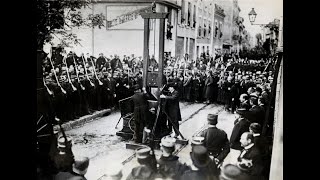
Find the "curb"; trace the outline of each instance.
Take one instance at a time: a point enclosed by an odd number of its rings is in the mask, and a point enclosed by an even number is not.
[[[71,130],[75,128],[83,125],[99,117],[107,116],[107,115],[111,114],[112,110],[113,109],[103,109],[105,110],[97,111],[96,111],[92,114],[87,115],[83,116],[78,119],[67,122],[62,124],[62,127],[64,130],[65,131]],[[54,129],[59,129],[59,126],[55,124]]]

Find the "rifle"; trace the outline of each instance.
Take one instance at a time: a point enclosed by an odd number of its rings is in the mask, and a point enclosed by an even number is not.
[[[75,69],[78,82],[82,90],[85,90],[85,88],[81,83],[79,77],[79,73],[77,67],[78,69],[76,62],[74,58],[74,54],[73,56],[73,60],[75,65]]]
[[[66,62],[66,58],[65,56],[63,61],[66,66],[67,75],[68,79],[68,81],[71,85],[73,92],[77,90],[77,88],[73,85],[71,80],[70,77],[69,70]]]
[[[85,61],[84,60],[84,56],[81,56],[83,63],[86,75],[87,79],[90,83],[91,86],[94,87],[94,85],[91,81],[88,75],[88,74]]]
[[[59,82],[58,78],[57,77],[53,63],[51,59],[51,57],[48,58],[51,64],[54,75],[57,82],[57,84],[60,88],[63,94],[66,94],[66,91],[64,90]],[[51,50],[52,52],[52,49]]]

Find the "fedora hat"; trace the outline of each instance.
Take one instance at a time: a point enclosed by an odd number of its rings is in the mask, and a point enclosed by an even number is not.
[[[192,152],[190,154],[193,164],[197,167],[200,168],[208,166],[211,160],[209,156],[209,154],[206,148],[205,147],[200,145],[201,146],[195,146],[192,148]]]

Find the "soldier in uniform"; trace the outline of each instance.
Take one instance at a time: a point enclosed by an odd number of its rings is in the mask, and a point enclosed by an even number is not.
[[[169,136],[164,136],[161,140],[160,148],[162,153],[160,157],[157,161],[159,166],[158,167],[158,171],[159,173],[164,179],[169,178],[176,180],[178,179],[182,179],[181,177],[185,171],[189,169],[188,165],[183,164],[179,161],[179,157],[175,155],[172,154],[175,150],[175,145],[176,139]]]
[[[80,158],[76,158],[72,166],[72,170],[68,172],[60,172],[55,176],[54,180],[86,180],[85,176],[84,176],[87,172],[87,170],[89,166],[89,158],[87,157],[78,157]]]
[[[208,114],[207,121],[208,119],[208,124],[207,128],[200,133],[200,137],[201,136],[205,138],[204,142],[204,146],[208,149],[209,153],[214,157],[217,164],[219,164],[223,161],[230,151],[230,146],[228,138],[226,132],[222,130],[217,128],[216,125],[218,122],[218,115],[212,114]]]
[[[133,168],[130,173],[126,179],[127,180],[136,180],[134,179],[148,180],[155,179],[156,175],[157,177],[157,172],[155,156],[152,155],[153,152],[152,151],[150,147],[143,147],[145,148],[140,148],[136,150],[136,154],[137,160],[139,164],[138,166]]]
[[[219,171],[216,164],[215,163],[209,156],[209,154],[207,150],[204,146],[200,145],[198,145],[192,147],[192,151],[190,154],[192,161],[191,169],[186,171],[183,175],[181,179],[186,180],[209,180],[207,179],[214,180],[218,180]]]

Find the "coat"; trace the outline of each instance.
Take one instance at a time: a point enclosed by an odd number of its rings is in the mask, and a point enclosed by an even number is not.
[[[252,123],[258,123],[262,126],[264,121],[265,113],[264,109],[262,107],[258,106],[255,106],[248,110],[247,115],[246,115],[248,120]]]
[[[204,145],[208,150],[211,154],[213,154],[215,158],[219,159],[220,162],[223,161],[230,151],[230,147],[229,140],[228,140],[226,132],[214,126],[210,126],[210,124],[207,128],[200,133],[200,136],[204,137]]]
[[[59,172],[56,176],[55,174],[54,180],[88,180],[82,175],[80,175],[73,172]]]
[[[168,157],[161,156],[158,160],[159,167],[158,170],[160,174],[163,178],[173,178],[174,180],[179,179],[181,179],[181,177],[184,173],[186,171],[190,169],[189,166],[186,165],[179,162],[179,157],[174,155],[172,155]]]
[[[247,149],[243,149],[240,154],[238,158],[238,160],[240,163],[242,159],[251,160],[253,165],[249,173],[250,175],[255,176],[260,176],[263,170],[263,160],[261,152],[257,146],[255,145],[254,144],[251,148]],[[245,151],[243,155],[242,156],[243,151]]]
[[[241,146],[240,140],[241,136],[244,132],[248,132],[249,130],[250,122],[246,119],[241,119],[236,122],[233,128],[232,133],[230,137],[230,147],[233,149],[240,150],[244,149]]]
[[[144,165],[139,165],[141,166],[135,167],[133,168],[131,172],[126,179],[127,180],[135,180],[137,179],[142,180],[146,180],[153,179],[155,177],[156,173],[153,169],[149,167]]]
[[[170,94],[172,95],[166,96],[166,104],[165,102],[166,107],[166,111],[171,119],[173,121],[177,122],[182,120],[181,117],[181,113],[179,105],[179,92],[175,90]]]
[[[214,85],[214,80],[212,76],[208,76],[210,77],[207,77],[205,81],[204,92],[204,98],[209,99],[211,99],[213,97]]]

